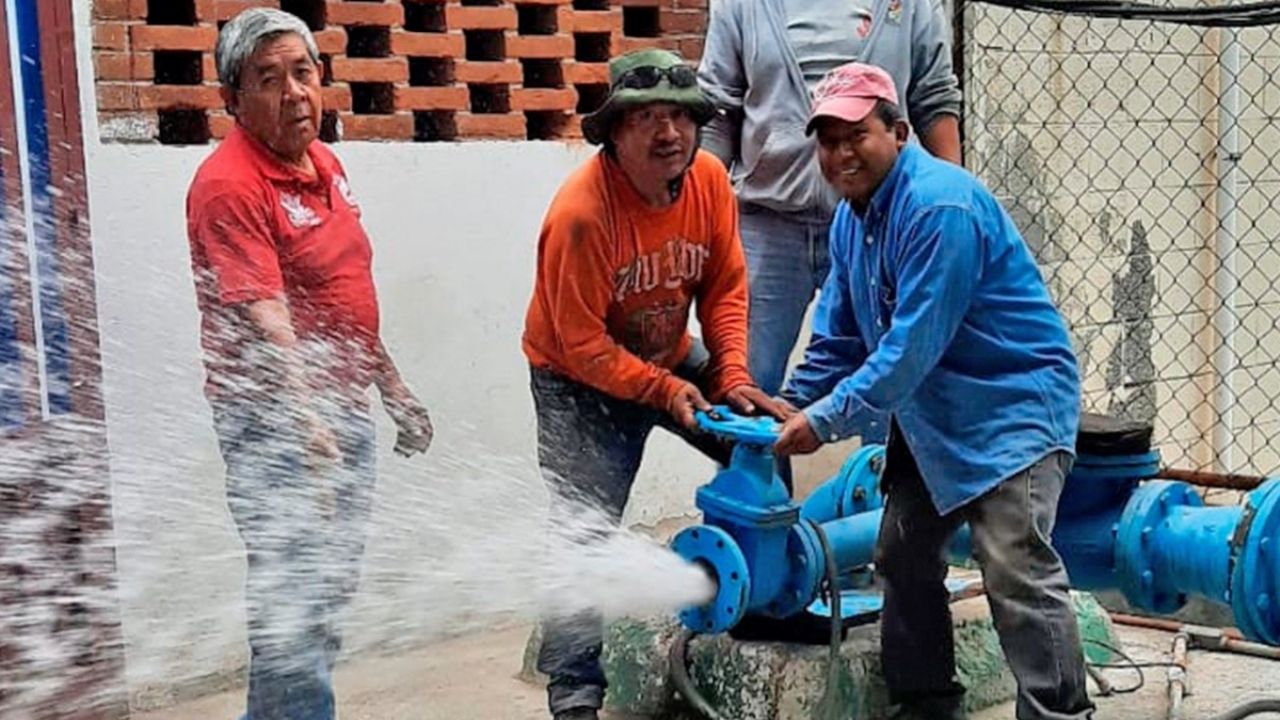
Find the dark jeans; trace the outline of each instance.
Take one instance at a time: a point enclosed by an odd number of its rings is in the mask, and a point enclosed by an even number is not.
[[[654,427],[661,426],[687,440],[707,456],[723,465],[728,463],[731,448],[706,435],[692,434],[679,427],[667,413],[635,403],[619,400],[550,371],[532,369],[531,386],[537,420],[539,466],[552,494],[551,523],[564,513],[572,514],[582,501],[607,514],[616,523],[620,522],[642,457],[647,438]],[[552,714],[576,708],[602,708],[607,682],[599,660],[602,647],[603,621],[597,613],[587,613],[569,617],[546,617],[537,668],[549,676],[548,699]],[[676,374],[700,384],[706,353],[699,345]]]
[[[367,409],[345,403],[329,403],[320,410],[333,427],[343,458],[342,463],[321,471],[305,466],[305,445],[296,417],[283,408],[266,403],[215,403],[215,425],[226,470],[226,500],[247,554],[246,609],[251,656],[245,720],[332,720],[336,715],[331,676],[341,644],[340,621],[357,588],[376,475],[374,426]]]
[[[1069,582],[1062,561],[1050,543],[1058,499],[1072,461],[1068,453],[1054,452],[971,503],[943,517],[936,512],[912,455],[895,423],[888,440],[884,478],[887,502],[879,537],[876,566],[886,585],[882,623],[882,662],[891,702],[900,705],[904,718],[961,718],[964,689],[955,677],[955,659],[944,547],[962,522],[970,525],[975,557],[981,568],[992,616],[1006,657],[1018,685],[1016,716],[1021,720],[1059,720],[1091,717],[1094,707],[1087,695],[1085,667],[1077,622],[1069,595]]]

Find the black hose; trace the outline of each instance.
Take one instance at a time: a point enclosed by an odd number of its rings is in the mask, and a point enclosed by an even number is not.
[[[818,705],[817,718],[837,717],[841,709],[835,706],[839,698],[838,692],[840,652],[843,630],[841,599],[838,583],[838,568],[825,533],[817,522],[808,521],[815,532],[825,557],[825,578],[826,588],[830,596],[831,626],[827,687]],[[670,677],[676,689],[693,709],[709,720],[725,720],[718,712],[699,692],[692,681],[688,668],[688,643],[700,633],[685,628],[676,638],[670,648],[668,656]]]
[[[1266,712],[1280,712],[1280,697],[1267,697],[1245,702],[1209,719],[1212,720],[1240,720],[1258,714]]]
[[[1119,663],[1086,663],[1086,667],[1091,673],[1097,673],[1101,677],[1101,669],[1125,669],[1134,671],[1137,675],[1137,683],[1121,688],[1117,688],[1108,683],[1109,687],[1105,695],[1114,695],[1134,693],[1141,689],[1145,684],[1145,674],[1142,668],[1159,668],[1174,667],[1175,663],[1163,662],[1137,662],[1117,647],[1106,642],[1090,638],[1084,638],[1084,642],[1104,648],[1125,662]],[[1103,683],[1099,683],[1101,689]]]
[[[1091,673],[1101,669],[1131,669],[1138,674],[1138,681],[1135,685],[1121,689],[1112,689],[1109,694],[1122,694],[1135,692],[1144,686],[1145,679],[1142,668],[1171,667],[1182,667],[1175,663],[1167,662],[1137,662],[1118,648],[1105,642],[1088,638],[1084,641],[1105,648],[1125,661],[1121,663],[1086,663]],[[1280,713],[1280,697],[1265,697],[1245,702],[1209,719],[1210,720],[1240,720],[1264,712]]]
[[[836,719],[842,715],[839,705],[839,672],[843,625],[840,589],[838,583],[838,566],[825,533],[818,522],[807,521],[815,533],[825,558],[826,591],[829,596],[829,609],[831,613],[828,670],[827,680],[823,695],[816,707],[814,717],[818,720]]]
[[[1086,670],[1090,677],[1094,680],[1098,687],[1100,695],[1105,697],[1114,694],[1114,686],[1106,676],[1097,668],[1090,664],[1086,664]]]
[[[711,704],[699,693],[692,681],[688,671],[687,647],[690,640],[699,634],[693,630],[685,629],[674,641],[669,651],[669,672],[674,685],[677,690],[691,707],[709,720],[725,720]]]

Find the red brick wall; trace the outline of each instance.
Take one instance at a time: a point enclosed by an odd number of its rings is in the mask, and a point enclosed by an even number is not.
[[[701,55],[708,0],[93,0],[93,44],[101,134],[105,141],[199,144],[224,136],[232,126],[219,98],[213,52],[219,25],[248,6],[281,7],[302,17],[314,29],[325,63],[325,124],[325,140],[447,141],[469,139],[555,139],[579,137],[579,114],[595,109],[607,91],[607,57],[646,45],[676,49],[693,62]]]

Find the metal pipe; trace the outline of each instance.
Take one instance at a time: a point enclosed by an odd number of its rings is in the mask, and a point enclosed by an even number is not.
[[[1243,491],[1253,490],[1260,486],[1267,478],[1261,476],[1168,468],[1164,468],[1158,472],[1157,478],[1180,481],[1200,487],[1216,488]]]
[[[1217,628],[1181,623],[1176,621],[1121,613],[1110,613],[1111,621],[1116,624],[1188,635],[1193,649],[1226,652],[1280,661],[1280,648],[1245,640],[1239,630],[1234,628]]]
[[[820,524],[826,536],[838,567],[842,571],[865,566],[873,563],[884,511],[883,507],[870,511]],[[962,565],[972,558],[971,530],[966,522],[958,528],[945,549],[946,558],[953,564]]]
[[[1205,648],[1237,654],[1247,655],[1274,660],[1280,660],[1280,649],[1259,643],[1244,640],[1229,638],[1225,638],[1220,641],[1220,644],[1213,648]]]
[[[1235,636],[1221,629],[1189,625],[1184,627],[1183,632],[1189,635],[1193,646],[1197,649],[1219,652],[1225,652],[1274,660],[1280,660],[1280,648],[1270,646],[1241,639],[1237,633]]]
[[[1111,531],[1118,525],[1124,511],[1122,506],[1087,515],[1065,518],[1060,515],[1053,531],[1052,542],[1068,571],[1072,587],[1081,590],[1108,589],[1118,587],[1115,572],[1115,541]]]
[[[1218,183],[1215,206],[1216,213],[1215,252],[1218,262],[1213,284],[1220,303],[1213,314],[1213,324],[1218,343],[1212,356],[1218,382],[1214,390],[1214,407],[1218,414],[1218,420],[1213,429],[1213,446],[1218,468],[1225,473],[1233,469],[1231,446],[1234,439],[1233,410],[1236,401],[1232,374],[1236,365],[1234,338],[1236,329],[1235,300],[1238,281],[1236,276],[1237,214],[1237,179],[1240,156],[1239,133],[1239,76],[1240,49],[1235,29],[1219,28],[1222,44],[1219,66],[1219,89],[1221,97],[1218,115]]]
[[[1170,511],[1164,521],[1153,528],[1148,557],[1157,577],[1177,578],[1179,590],[1184,593],[1190,592],[1218,602],[1227,601],[1225,594],[1230,586],[1232,545],[1231,537],[1240,524],[1243,511],[1238,507],[1183,506]]]
[[[1189,636],[1184,632],[1180,632],[1174,637],[1171,653],[1171,665],[1167,668],[1168,685],[1167,689],[1169,702],[1167,716],[1168,720],[1178,720],[1181,716],[1181,707],[1183,699],[1189,694],[1187,668],[1188,661],[1187,656],[1189,645]]]
[[[1079,589],[1117,588],[1133,606],[1166,615],[1176,611],[1193,595],[1230,606],[1238,628],[1248,638],[1280,647],[1280,564],[1274,563],[1273,539],[1280,535],[1280,478],[1263,483],[1241,505],[1208,507],[1191,484],[1158,478],[1158,457],[1095,458],[1072,474],[1072,486],[1087,498],[1065,503],[1069,512],[1060,514],[1052,542],[1060,552],[1073,585]],[[755,418],[741,418],[727,410],[717,419],[699,418],[709,432],[738,442],[731,465],[698,490],[696,503],[707,524],[685,528],[671,541],[674,550],[689,561],[705,561],[715,572],[720,589],[713,602],[681,611],[681,620],[688,628],[713,634],[733,627],[748,613],[784,619],[805,609],[817,595],[826,562],[835,560],[839,576],[873,563],[884,508],[855,512],[860,506],[877,505],[878,477],[869,463],[859,472],[843,473],[811,510],[818,516],[855,513],[819,524],[794,502],[775,475],[768,447],[774,431]],[[967,526],[961,525],[947,548],[949,558],[967,562],[973,553]],[[1100,492],[1112,502],[1094,503],[1087,492]],[[824,549],[819,533],[830,541]]]
[[[883,506],[883,498],[879,490],[880,476],[884,463],[884,445],[869,445],[852,454],[843,464],[837,474],[813,490],[801,505],[801,518],[819,523],[825,523],[841,518],[869,511]]]
[[[1174,633],[1181,631],[1187,625],[1177,621],[1136,615],[1124,613],[1113,612],[1109,615],[1113,623],[1127,626],[1158,630]],[[1239,640],[1244,638],[1237,629],[1231,628],[1215,629],[1214,630],[1221,633],[1228,638]]]
[[[877,509],[872,511],[858,514],[821,524],[838,568],[842,571],[871,564],[873,560],[884,509]]]

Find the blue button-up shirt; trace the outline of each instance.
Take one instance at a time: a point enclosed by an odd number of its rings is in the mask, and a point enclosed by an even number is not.
[[[1073,453],[1080,414],[1080,375],[1064,321],[1055,308],[1035,261],[1012,221],[990,192],[971,174],[908,143],[861,217],[845,201],[838,206],[830,232],[831,269],[815,312],[812,337],[802,365],[795,370],[782,394],[803,410],[820,439],[829,442],[856,435],[877,437],[890,415],[895,416],[939,513],[960,507],[1056,449]]]

